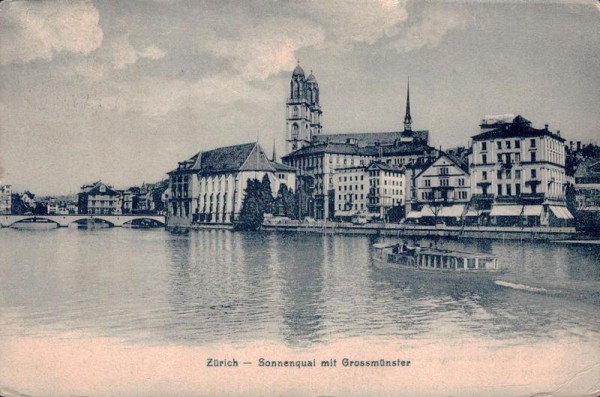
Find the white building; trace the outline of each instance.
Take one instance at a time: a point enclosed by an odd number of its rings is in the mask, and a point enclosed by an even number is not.
[[[388,211],[394,207],[400,207],[404,206],[406,181],[404,169],[381,162],[372,162],[366,169],[369,181],[369,190],[367,207],[370,215],[381,220],[386,220]]]
[[[471,179],[471,192],[474,204],[479,210],[488,211],[493,224],[533,225],[538,224],[547,224],[552,216],[568,219],[573,217],[566,208],[565,188],[567,181],[565,170],[565,161],[566,153],[563,139],[560,134],[549,131],[547,125],[542,129],[532,128],[531,122],[520,116],[504,115],[506,116],[486,118],[482,121],[480,133],[472,137],[472,155],[470,163]]]
[[[108,185],[99,181],[89,185],[85,185],[81,187],[81,191],[78,195],[78,214],[103,215],[120,215],[122,212],[122,194]]]
[[[277,195],[281,183],[289,184],[290,189],[295,189],[295,169],[287,166],[270,161],[257,143],[251,143],[220,148],[198,153],[188,160],[179,163],[178,168],[168,173],[170,177],[168,195],[168,226],[189,226],[192,222],[201,223],[222,223],[229,224],[237,220],[241,209],[245,190],[249,179],[255,179],[262,180],[265,174],[269,179],[273,196]]]
[[[417,190],[417,202],[422,210],[407,213],[407,219],[418,219],[430,217],[442,219],[446,222],[459,221],[465,213],[471,198],[470,189],[470,176],[468,170],[468,164],[458,157],[448,153],[440,152],[439,157],[417,175],[415,179]]]
[[[12,196],[12,190],[11,185],[4,185],[0,183],[0,214],[11,214]]]
[[[357,166],[355,167],[341,168],[336,170],[336,173],[333,179],[334,195],[334,216],[339,219],[350,218],[355,215],[366,214],[367,208],[369,189],[369,180],[366,166]]]

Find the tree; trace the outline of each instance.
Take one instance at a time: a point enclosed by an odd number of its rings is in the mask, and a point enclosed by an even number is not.
[[[387,211],[388,222],[394,223],[398,223],[399,222],[404,218],[405,214],[405,210],[403,206],[401,205],[396,205],[391,208]]]
[[[267,173],[263,177],[260,188],[260,196],[263,206],[265,212],[272,214],[273,210],[274,199],[272,193],[271,184]]]
[[[243,230],[254,231],[259,230],[263,222],[266,207],[264,202],[267,196],[262,183],[256,178],[254,179],[248,179],[246,188],[244,192],[244,199],[242,203],[239,220],[235,226],[236,230]]]
[[[29,210],[28,208],[22,200],[21,196],[17,193],[13,193],[11,196],[11,213],[14,214],[24,214]]]

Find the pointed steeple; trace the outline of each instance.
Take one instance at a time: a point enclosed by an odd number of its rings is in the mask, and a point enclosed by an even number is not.
[[[404,130],[407,131],[411,131],[412,129],[412,120],[410,112],[410,82],[408,77],[407,93],[406,106],[406,112],[404,120]]]

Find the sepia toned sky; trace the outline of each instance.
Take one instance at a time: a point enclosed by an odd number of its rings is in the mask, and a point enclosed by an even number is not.
[[[547,123],[553,131],[559,129],[566,140],[600,141],[600,8],[596,0],[560,2],[492,1],[473,2],[371,1],[284,1],[106,0],[100,1],[56,0],[52,1],[3,1],[0,5],[0,180],[18,191],[28,189],[38,194],[75,194],[81,185],[100,179],[119,188],[159,180],[184,159],[201,150],[258,140],[269,154],[275,139],[279,156],[284,155],[285,105],[290,76],[298,58],[307,75],[312,69],[320,86],[324,133],[400,130],[403,121],[407,79],[410,75],[413,129],[429,129],[431,145],[447,147],[467,144],[484,115],[510,113],[521,114],[540,128]]]

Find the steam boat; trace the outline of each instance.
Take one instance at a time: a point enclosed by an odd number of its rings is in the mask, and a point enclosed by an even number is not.
[[[374,258],[378,261],[391,265],[406,268],[413,268],[419,270],[438,272],[469,273],[487,273],[499,271],[498,261],[496,257],[490,254],[464,252],[451,250],[432,248],[433,247],[425,248],[418,246],[410,246],[398,243],[396,244],[373,244]]]

